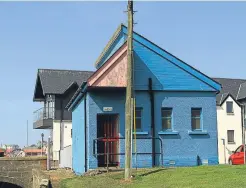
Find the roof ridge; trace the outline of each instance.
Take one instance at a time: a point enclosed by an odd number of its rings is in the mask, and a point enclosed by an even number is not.
[[[233,80],[231,79],[236,80],[244,80],[246,83],[246,77],[245,79],[241,78],[232,78],[218,77],[212,77],[210,78],[217,79],[228,79]]]
[[[245,85],[246,83],[246,81],[240,84],[241,85]]]
[[[79,70],[65,69],[52,69],[42,68],[38,68],[38,71],[42,70],[55,71],[67,71],[80,72],[94,72],[96,71],[86,70]]]
[[[236,96],[236,100],[238,100],[238,94],[239,94],[241,88],[241,86],[243,83],[240,84],[239,89],[238,89],[237,96]],[[245,82],[244,82],[245,83]]]
[[[115,32],[113,34],[110,39],[107,43],[105,47],[103,49],[99,56],[94,64],[96,66],[98,66],[99,63],[107,51],[109,48],[110,50],[111,45],[113,44],[115,40],[120,34],[122,30],[122,28],[124,25],[122,22],[117,28]]]
[[[221,104],[223,97],[224,93],[223,92],[219,103],[220,104]]]

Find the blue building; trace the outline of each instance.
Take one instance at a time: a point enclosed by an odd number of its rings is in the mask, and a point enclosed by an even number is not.
[[[137,156],[135,159],[135,140],[133,144],[133,156],[132,165],[139,167],[148,167],[164,165],[165,166],[194,166],[204,164],[214,165],[218,163],[216,97],[221,88],[220,84],[189,65],[142,36],[134,32],[133,38],[134,62],[134,86],[136,102],[135,115],[136,113],[136,148]],[[73,153],[73,169],[76,174],[81,174],[90,169],[94,169],[107,164],[107,156],[102,154],[109,153],[108,161],[110,166],[115,166],[124,167],[125,129],[125,99],[127,56],[127,47],[126,43],[127,35],[127,28],[121,24],[106,46],[96,62],[96,71],[87,81],[82,84],[70,101],[67,106],[72,113],[73,129],[72,127]]]

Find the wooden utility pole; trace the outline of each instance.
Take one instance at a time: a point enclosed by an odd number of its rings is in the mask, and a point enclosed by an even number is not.
[[[133,33],[133,2],[132,0],[128,0],[128,8],[127,6],[128,12],[128,28],[127,49],[127,81],[126,94],[125,115],[125,180],[130,180],[131,176],[131,172],[132,154],[132,139],[132,121],[133,121],[132,117],[132,113],[133,83]]]

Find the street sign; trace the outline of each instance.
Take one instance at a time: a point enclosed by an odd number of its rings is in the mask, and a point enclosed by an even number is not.
[[[105,112],[109,112],[113,111],[113,107],[103,107],[103,111]]]

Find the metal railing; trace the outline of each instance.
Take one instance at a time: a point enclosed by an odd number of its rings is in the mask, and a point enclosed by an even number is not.
[[[109,164],[109,157],[112,155],[125,155],[125,153],[124,152],[114,153],[109,153],[109,141],[110,143],[115,142],[119,142],[119,140],[122,140],[126,138],[124,137],[99,137],[101,138],[94,139],[93,142],[93,156],[97,158],[98,160],[98,156],[105,156],[107,161],[106,164],[107,170],[108,172]],[[164,166],[163,159],[163,144],[161,138],[157,137],[140,137],[135,139],[140,140],[159,140],[160,144],[160,152],[154,152],[156,153],[150,152],[143,152],[139,153],[139,152],[134,153],[133,151],[132,155],[135,155],[136,160],[137,158],[137,156],[140,155],[152,155],[152,157],[155,157],[155,155],[161,155],[161,164],[162,168]],[[97,153],[96,146],[99,140],[100,141],[106,142],[106,153]],[[136,161],[136,169],[137,167],[137,159]]]
[[[33,112],[33,118],[34,122],[36,122],[40,120],[47,119],[53,119],[54,117],[54,108],[52,107],[47,108],[43,107],[44,108],[41,108]]]

